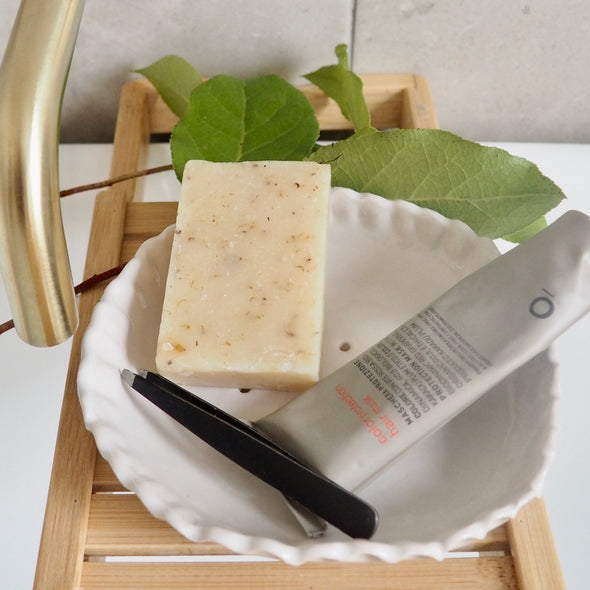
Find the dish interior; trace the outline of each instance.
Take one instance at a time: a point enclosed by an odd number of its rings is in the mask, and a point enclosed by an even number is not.
[[[371,541],[356,541],[331,528],[323,539],[309,541],[278,493],[213,450],[121,383],[121,368],[154,370],[155,349],[173,231],[172,227],[145,243],[98,303],[85,336],[79,374],[79,394],[87,427],[94,433],[97,446],[123,484],[136,493],[153,515],[164,519],[190,539],[217,541],[237,551],[269,554],[292,563],[313,559],[363,560],[372,557],[392,561],[419,555],[441,556],[441,552],[480,537],[515,514],[522,504],[539,493],[548,459],[553,430],[555,367],[549,351],[535,358],[430,437],[418,443],[359,492],[380,514],[379,529]],[[476,237],[466,226],[410,204],[334,188],[330,216],[325,325],[322,354],[322,375],[328,374],[376,342],[468,274],[498,255],[491,241]],[[288,402],[294,393],[215,388],[191,388],[194,392],[240,418],[255,420]]]

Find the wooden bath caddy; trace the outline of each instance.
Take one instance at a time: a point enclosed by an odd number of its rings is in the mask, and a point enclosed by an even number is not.
[[[99,285],[81,295],[80,304],[81,325],[74,338],[63,403],[35,581],[36,590],[149,589],[153,590],[250,588],[255,589],[420,589],[556,589],[565,588],[542,498],[531,501],[514,519],[487,534],[486,538],[460,549],[461,553],[442,561],[417,559],[395,564],[318,562],[293,567],[277,561],[245,561],[218,544],[189,542],[166,523],[151,516],[135,496],[126,492],[97,450],[92,436],[85,429],[77,395],[76,381],[82,335],[105,285]],[[97,195],[85,271],[85,279],[130,259],[139,245],[175,220],[176,204],[134,202],[135,180],[127,180]],[[150,84],[142,80],[127,83],[122,90],[110,172],[112,178],[141,169],[151,135],[169,133],[176,120]],[[426,80],[413,74],[364,76],[365,93],[375,127],[436,128],[438,123]],[[323,130],[349,129],[335,104],[315,87],[303,87],[316,110]],[[173,559],[199,555],[199,560]]]

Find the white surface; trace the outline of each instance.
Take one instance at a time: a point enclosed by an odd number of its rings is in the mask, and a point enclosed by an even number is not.
[[[70,342],[50,349],[37,349],[24,344],[13,330],[0,336],[0,452],[3,467],[0,476],[0,576],[2,587],[11,590],[30,589],[32,585],[50,475],[60,410],[69,357]],[[111,146],[91,146],[80,149],[73,146],[61,148],[61,186],[67,188],[106,179],[109,171]],[[78,284],[82,276],[95,193],[84,193],[63,199],[62,205],[74,280]],[[11,317],[3,287],[0,291],[0,324]]]
[[[19,342],[14,334],[5,334],[0,337],[1,390],[0,395],[0,447],[2,451],[3,467],[0,481],[0,571],[3,587],[12,590],[28,590],[32,585],[51,465],[69,349],[67,344],[52,350],[34,350]],[[549,472],[544,495],[568,588],[576,590],[590,587],[590,573],[585,562],[590,520],[590,474],[587,467],[590,463],[590,447],[588,443],[587,418],[590,413],[590,391],[585,374],[590,340],[590,317],[586,317],[559,339],[555,347],[560,358],[562,399],[559,409],[561,428],[556,441],[556,456]],[[570,207],[590,213],[588,190],[590,183],[590,145],[514,144],[497,144],[533,161],[564,190],[569,199],[548,216],[550,220]],[[67,187],[107,177],[111,146],[71,146],[62,148],[62,187]],[[71,247],[75,280],[80,279],[90,221],[91,195],[70,196],[65,203],[67,232]],[[166,199],[175,197],[161,177],[145,181],[146,190],[151,198]],[[153,151],[152,163],[166,161],[166,146],[157,146]],[[3,298],[0,307],[1,317],[8,319],[9,313]]]
[[[370,541],[351,540],[332,527],[321,540],[309,541],[279,494],[228,461],[124,385],[120,377],[121,368],[154,370],[154,360],[173,234],[172,227],[145,244],[121,274],[108,287],[91,320],[84,339],[77,385],[87,426],[94,433],[98,447],[124,485],[136,493],[148,509],[194,541],[217,541],[238,552],[270,555],[294,564],[321,559],[356,561],[376,558],[391,562],[421,556],[440,558],[450,549],[461,547],[512,517],[525,502],[539,495],[555,437],[555,369],[546,353],[538,357],[390,467],[361,492],[379,512],[379,528]],[[341,188],[332,190],[328,246],[325,325],[322,346],[322,376],[328,375],[389,333],[462,278],[498,255],[492,241],[478,237],[466,226],[404,201],[395,202]],[[191,387],[194,392],[237,417],[254,420],[269,414],[294,396],[259,390],[242,393],[236,388]],[[340,349],[343,341],[350,345],[348,352]]]

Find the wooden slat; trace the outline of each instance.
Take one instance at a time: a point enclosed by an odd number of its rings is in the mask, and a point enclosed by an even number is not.
[[[475,540],[453,551],[458,553],[467,552],[480,552],[484,553],[493,552],[503,552],[507,554],[511,552],[506,525],[502,525],[490,531],[487,534],[483,539]]]
[[[95,493],[92,497],[89,514],[89,523],[86,550],[87,555],[187,555],[203,553],[205,546],[207,553],[230,554],[230,551],[217,544],[194,543],[184,538],[165,522],[153,517],[134,494],[123,494]],[[475,541],[460,549],[461,552],[485,552],[498,551],[509,552],[509,546],[505,527],[501,526],[490,532],[485,539]]]
[[[405,90],[423,88],[422,94],[426,100],[426,94],[422,78],[411,74],[376,74],[360,76],[363,82],[363,92],[371,117],[371,124],[378,129],[403,127],[403,112],[407,105],[404,99]],[[352,129],[351,123],[344,118],[337,104],[316,87],[312,85],[300,86],[300,90],[307,96],[315,110],[322,130],[345,130]],[[433,114],[432,98],[429,98],[429,108]]]
[[[113,153],[111,163],[111,179],[120,176],[142,169],[150,139],[149,102],[153,91],[148,87],[125,84],[122,90],[119,105],[113,148]],[[131,201],[135,198],[137,179],[133,179],[113,185],[112,190],[117,194],[123,195],[126,201]]]
[[[82,583],[84,590],[103,590],[115,588],[119,590],[186,590],[190,589],[209,590],[266,590],[307,590],[311,589],[326,590],[439,590],[515,590],[512,557],[498,557],[449,559],[441,562],[427,559],[414,560],[400,563],[393,566],[380,563],[346,564],[329,562],[305,564],[295,567],[279,562],[259,563],[109,563],[89,561],[84,564]]]
[[[55,588],[75,588],[79,585],[92,486],[96,449],[93,437],[85,428],[77,394],[76,382],[82,335],[90,319],[94,306],[102,295],[103,287],[98,286],[82,294],[79,307],[80,325],[74,337],[58,432],[34,587],[39,590]],[[89,254],[83,276],[88,277],[118,264],[123,232],[123,217],[125,213],[125,204],[119,195],[107,191],[97,196],[89,243]]]
[[[371,116],[373,126],[379,129],[398,127],[429,127],[434,128],[438,127],[434,108],[428,85],[423,77],[412,74],[371,74],[361,76],[364,94]],[[351,130],[351,123],[344,118],[337,104],[316,87],[312,85],[303,85],[298,88],[308,97],[317,114],[322,130]],[[149,103],[149,124],[153,134],[165,134],[170,132],[178,120],[152,88],[150,83],[142,79],[130,83],[147,92],[147,99]],[[422,116],[404,116],[404,111],[413,100],[417,100]],[[406,96],[406,90],[410,90],[410,97]]]
[[[106,492],[115,492],[126,491],[126,489],[118,480],[107,461],[97,452],[94,473],[93,486],[93,490],[95,493]]]
[[[173,202],[150,202],[148,203],[130,203],[128,207],[127,220],[125,228],[125,239],[122,247],[121,258],[121,262],[126,262],[131,259],[140,245],[147,239],[159,233],[167,226],[174,223],[176,218],[177,203]]]
[[[406,129],[419,128],[437,128],[439,127],[429,87],[425,79],[416,75],[414,85],[409,86],[403,90],[403,105],[399,127]]]
[[[232,553],[218,545],[210,543],[195,543],[188,540],[175,530],[167,523],[152,516],[134,494],[93,494],[89,516],[88,535],[86,541],[86,552],[87,556],[142,555],[193,555],[206,553],[227,554]]]
[[[156,234],[169,225],[175,222],[176,214],[178,202],[147,202],[145,203],[129,203],[125,226],[125,231],[126,239],[152,235]]]
[[[531,501],[521,509],[517,516],[508,523],[508,534],[513,553],[518,578],[521,590],[565,590],[566,587],[557,553],[544,502],[540,497]]]

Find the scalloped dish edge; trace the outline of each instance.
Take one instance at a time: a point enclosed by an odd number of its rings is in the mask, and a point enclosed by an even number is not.
[[[82,343],[82,351],[78,377],[78,388],[86,426],[95,436],[97,447],[123,485],[135,493],[153,515],[166,521],[190,540],[217,542],[238,553],[270,556],[294,565],[316,560],[361,561],[376,559],[391,563],[418,557],[444,558],[448,552],[483,538],[491,530],[511,519],[530,500],[540,495],[553,453],[555,433],[557,429],[555,403],[558,398],[556,362],[552,348],[548,354],[553,379],[549,385],[550,423],[545,425],[547,444],[540,451],[540,469],[520,494],[510,502],[481,515],[480,519],[454,531],[444,540],[391,544],[381,541],[352,540],[318,541],[303,539],[301,543],[291,544],[265,536],[249,535],[229,528],[203,522],[186,522],[183,507],[161,500],[166,491],[160,482],[150,477],[127,451],[120,441],[121,433],[102,416],[101,404],[117,403],[105,397],[105,384],[115,384],[114,365],[122,361],[131,364],[120,344],[127,337],[128,307],[136,301],[134,289],[140,273],[153,273],[153,256],[170,239],[171,225],[159,235],[146,241],[120,275],[108,285],[92,316]],[[474,242],[473,232],[461,222],[449,220],[433,212],[402,201],[388,201],[372,195],[360,195],[346,189],[334,189],[333,194],[340,191],[344,196],[332,205],[332,215],[349,215],[351,204],[372,223],[381,223],[383,212],[398,208],[408,217],[397,229],[410,235],[422,232],[421,223],[433,224],[439,228],[428,247],[439,247],[448,233],[459,235],[461,244]],[[105,321],[114,311],[121,318],[121,323]],[[495,249],[488,240],[490,253]]]

